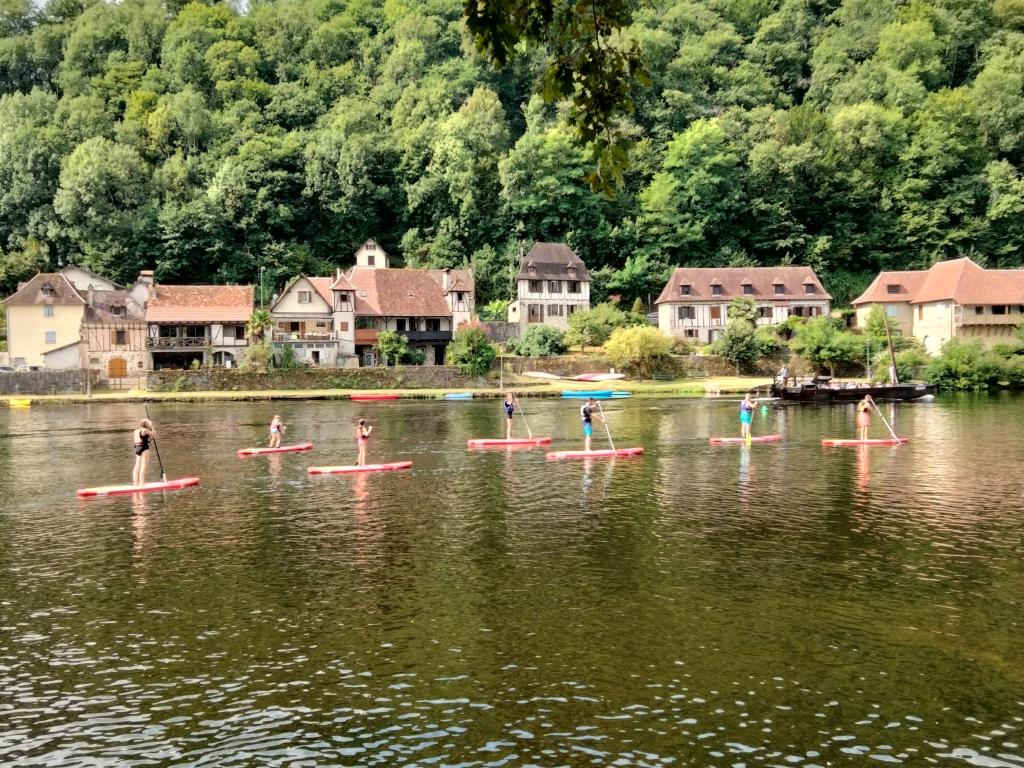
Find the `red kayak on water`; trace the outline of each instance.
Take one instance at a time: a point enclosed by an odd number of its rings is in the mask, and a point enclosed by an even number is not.
[[[636,456],[644,453],[644,447],[628,447],[630,448],[608,449],[585,451],[563,451],[549,452],[545,455],[547,459],[590,458],[603,458]]]
[[[302,443],[272,448],[255,448],[239,449],[237,452],[239,457],[246,457],[258,455],[292,452],[306,451],[313,448],[313,443],[309,442]]]
[[[861,446],[893,446],[908,443],[909,438],[885,438],[881,439],[870,439],[866,440],[850,439],[825,439],[821,440],[822,446],[838,447]]]
[[[317,475],[340,474],[379,471],[385,471],[406,469],[412,467],[412,461],[401,461],[391,463],[359,465],[329,466],[309,467],[306,472],[311,475]]]
[[[485,447],[518,446],[534,446],[552,443],[552,438],[545,436],[543,437],[500,439],[471,439],[467,441],[467,445],[474,448]]]
[[[396,393],[358,393],[351,395],[350,399],[354,401],[386,401],[397,400],[400,396]]]
[[[740,444],[748,442],[746,438],[736,437],[711,437],[708,442],[713,445],[721,445]],[[749,442],[754,443],[764,443],[779,442],[783,439],[781,434],[769,434],[750,438]]]
[[[94,498],[150,492],[179,490],[188,487],[196,485],[200,482],[200,477],[188,477],[174,480],[153,482],[137,486],[129,485],[111,486],[77,489],[78,498]]]

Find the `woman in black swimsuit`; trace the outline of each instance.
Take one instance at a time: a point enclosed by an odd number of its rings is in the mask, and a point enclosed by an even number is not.
[[[133,439],[134,453],[136,458],[133,473],[133,485],[139,486],[144,484],[149,459],[150,439],[156,437],[156,432],[151,421],[147,419],[143,419],[133,433]]]

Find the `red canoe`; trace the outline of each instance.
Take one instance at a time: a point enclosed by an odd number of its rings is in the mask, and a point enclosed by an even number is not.
[[[411,461],[401,461],[391,463],[379,464],[355,465],[309,467],[306,472],[311,475],[340,474],[364,472],[397,470],[409,468],[413,465]]]
[[[740,444],[748,442],[745,438],[735,437],[713,437],[709,439],[709,443],[713,445],[734,444]],[[783,439],[781,434],[769,434],[750,438],[749,442],[754,443],[762,443],[779,442]]]
[[[197,477],[189,477],[173,480],[147,483],[139,486],[127,485],[77,489],[78,498],[93,498],[149,492],[179,490],[191,486],[197,485],[201,480]]]
[[[396,393],[358,393],[351,395],[350,399],[354,401],[386,401],[397,400],[400,396]]]
[[[469,447],[490,447],[513,446],[533,446],[537,445],[548,444],[552,442],[552,437],[544,437],[501,439],[471,439],[466,442]]]
[[[644,453],[644,447],[629,447],[631,448],[609,449],[586,451],[564,451],[548,452],[545,458],[552,459],[579,458],[601,458],[635,456]]]
[[[884,439],[870,439],[866,440],[846,439],[823,439],[820,443],[824,446],[838,447],[859,446],[891,446],[903,444],[909,442],[908,438],[886,438]]]
[[[237,453],[239,457],[245,457],[259,455],[289,452],[306,451],[313,448],[313,443],[309,442],[304,443],[289,445],[276,448],[255,448],[239,449]]]

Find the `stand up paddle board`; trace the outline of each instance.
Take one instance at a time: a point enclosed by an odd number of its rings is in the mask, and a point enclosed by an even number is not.
[[[390,463],[361,465],[329,466],[309,467],[306,472],[311,475],[342,474],[364,472],[397,470],[410,468],[413,464],[410,460]]]
[[[734,437],[713,437],[709,439],[709,443],[713,445],[717,445],[740,444],[748,442],[746,438]],[[750,438],[749,442],[754,443],[764,443],[779,442],[783,439],[781,434],[769,434]]]
[[[352,394],[350,399],[354,401],[384,401],[397,400],[400,396],[396,393],[355,393],[357,394]]]
[[[890,446],[904,444],[910,441],[908,438],[885,438],[883,439],[870,439],[866,440],[848,439],[824,439],[820,441],[823,446],[839,447],[858,446]]]
[[[579,399],[591,398],[598,399],[611,399],[613,395],[613,390],[585,391],[575,390],[561,391],[562,398]]]
[[[139,486],[127,485],[77,489],[78,498],[93,498],[149,492],[180,490],[187,487],[197,485],[201,479],[197,477],[189,477],[173,480],[147,483]]]
[[[303,443],[271,448],[255,448],[239,449],[237,452],[239,457],[246,457],[258,455],[291,452],[306,451],[313,448],[313,443],[309,442]]]
[[[548,444],[552,442],[552,437],[544,437],[501,439],[471,439],[466,442],[469,447],[489,447],[512,446],[530,446]]]
[[[563,451],[549,452],[545,455],[547,459],[588,458],[601,458],[635,456],[644,453],[644,447],[629,447],[631,448],[608,449],[585,451]]]
[[[471,393],[447,393],[442,396],[444,400],[472,400],[475,394]]]

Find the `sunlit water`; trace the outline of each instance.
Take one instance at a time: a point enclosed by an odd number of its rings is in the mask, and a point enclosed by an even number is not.
[[[883,409],[911,444],[897,448],[824,449],[819,438],[853,436],[853,408],[773,407],[756,415],[754,432],[782,431],[785,443],[711,448],[707,436],[737,433],[737,402],[641,399],[609,403],[606,408],[616,446],[645,445],[644,458],[546,462],[543,450],[468,452],[465,439],[501,433],[500,402],[297,403],[150,405],[169,476],[201,475],[201,487],[177,493],[79,502],[76,487],[128,481],[131,468],[130,430],[141,409],[124,404],[0,411],[0,764],[26,766],[260,765],[635,766],[815,766],[865,764],[1024,766],[1024,399],[978,397]],[[307,477],[305,466],[353,461],[353,421],[361,414],[375,422],[369,460],[413,459],[412,471],[366,476]],[[580,446],[576,403],[525,401],[534,432],[553,434],[556,449]],[[289,440],[313,440],[314,452],[239,460],[235,449],[262,443],[274,412],[286,419]]]

